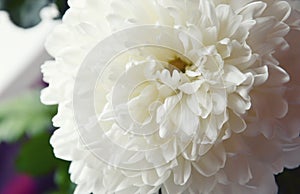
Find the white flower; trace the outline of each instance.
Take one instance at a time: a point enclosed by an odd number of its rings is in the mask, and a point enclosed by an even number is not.
[[[49,38],[46,47],[55,60],[46,62],[43,66],[44,80],[49,83],[49,87],[43,90],[41,97],[44,104],[59,104],[58,113],[53,120],[55,126],[59,127],[52,137],[51,142],[57,157],[72,161],[70,168],[71,180],[77,184],[76,193],[156,193],[161,187],[163,193],[276,193],[277,189],[273,175],[282,171],[284,167],[291,168],[297,167],[300,162],[300,153],[299,125],[290,126],[289,121],[294,122],[297,118],[295,111],[285,97],[286,84],[289,80],[289,76],[272,55],[278,49],[286,49],[288,45],[284,38],[291,28],[285,22],[289,17],[291,10],[288,2],[273,0],[256,1],[250,0],[243,1],[195,0],[184,1],[174,0],[148,0],[140,1],[132,0],[86,1],[72,0],[61,25],[56,28]],[[298,102],[292,106],[300,107]],[[288,113],[290,107],[293,113]]]

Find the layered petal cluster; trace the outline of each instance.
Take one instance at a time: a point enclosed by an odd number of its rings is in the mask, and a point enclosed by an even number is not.
[[[63,17],[63,22],[50,35],[46,44],[47,51],[56,59],[46,62],[42,67],[44,79],[50,85],[42,91],[41,98],[44,104],[58,104],[58,113],[53,119],[54,126],[58,127],[51,139],[55,155],[62,159],[72,161],[70,168],[71,180],[77,184],[75,193],[157,193],[159,189],[168,194],[181,193],[215,194],[242,193],[274,194],[278,190],[273,175],[282,172],[284,168],[296,168],[300,163],[300,125],[298,117],[300,111],[299,88],[293,79],[299,68],[291,68],[285,63],[283,67],[273,54],[290,46],[284,38],[288,33],[292,25],[287,22],[291,13],[291,7],[286,1],[272,0],[257,1],[253,0],[142,0],[106,0],[69,0],[70,8]],[[92,123],[77,123],[75,114],[87,108],[74,106],[77,81],[87,85],[91,84],[89,70],[84,73],[84,78],[78,78],[78,73],[83,71],[82,66],[98,43],[119,32],[139,26],[162,26],[184,32],[175,39],[165,40],[182,49],[182,53],[176,52],[176,48],[148,47],[133,48],[124,52],[111,60],[108,68],[103,71],[94,88],[94,98],[95,114],[89,119]],[[88,127],[88,135],[80,132],[83,125]],[[86,91],[81,91],[80,96],[84,97]],[[93,131],[95,125],[99,126],[99,130]],[[144,37],[153,37],[150,32]]]

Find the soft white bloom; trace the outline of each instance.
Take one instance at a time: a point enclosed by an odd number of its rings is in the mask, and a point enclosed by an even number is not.
[[[189,0],[185,1],[175,0],[111,0],[107,1],[93,0],[84,1],[69,0],[70,8],[65,15],[62,24],[55,29],[48,39],[46,47],[55,60],[46,62],[42,68],[45,81],[49,83],[49,87],[43,90],[41,97],[44,104],[59,104],[58,113],[53,120],[55,126],[60,127],[55,132],[51,140],[56,157],[72,161],[70,168],[71,180],[77,184],[76,193],[156,193],[161,187],[163,193],[249,193],[270,194],[278,192],[273,175],[281,172],[284,167],[291,168],[297,167],[300,162],[300,128],[297,119],[300,103],[291,100],[296,94],[288,93],[290,98],[286,98],[287,83],[290,79],[289,75],[272,55],[279,49],[285,49],[289,47],[284,38],[291,28],[285,21],[290,17],[291,9],[287,1],[267,0],[262,1],[246,0]],[[120,49],[113,42],[104,49],[100,45],[111,37],[118,38],[126,44],[130,45],[145,37],[145,42],[156,40],[159,45],[133,47],[115,56],[106,64],[96,62],[104,60],[106,52]],[[179,33],[168,32],[170,36],[154,34],[150,27],[167,31],[170,28]],[[149,28],[141,34],[122,36],[132,29],[142,29]],[[164,44],[173,46],[163,48]],[[97,72],[102,72],[96,79]],[[92,105],[94,111],[89,112]]]

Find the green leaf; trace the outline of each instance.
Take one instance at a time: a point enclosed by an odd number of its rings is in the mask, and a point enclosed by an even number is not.
[[[33,138],[28,141],[23,145],[22,146],[20,152],[16,161],[16,166],[18,171],[29,174],[35,176],[43,175],[48,173],[54,170],[57,165],[58,159],[55,158],[52,151],[52,148],[49,143],[50,134],[48,133],[43,133]]]
[[[2,0],[1,6],[0,8],[6,10],[9,14],[12,21],[17,25],[24,28],[29,28],[34,26],[38,24],[41,20],[40,16],[40,12],[42,8],[49,5],[52,1],[53,0]]]
[[[70,178],[70,174],[68,172],[70,162],[57,159],[57,167],[55,171],[54,177],[54,181],[56,185],[57,188],[58,189],[47,193],[48,194],[73,194],[75,189],[75,184],[71,182]]]
[[[59,167],[55,173],[55,182],[59,189],[57,192],[57,193],[62,194],[73,193],[75,188],[75,184],[71,182],[70,178],[70,174],[68,173],[68,169],[69,163],[67,162],[65,163],[68,165]]]
[[[44,132],[44,133],[38,135],[30,139],[25,143],[21,147],[19,154],[16,161],[16,167],[18,171],[24,173],[28,174],[32,176],[39,176],[48,174],[54,172],[54,181],[58,189],[47,194],[72,194],[75,188],[75,184],[71,183],[70,176],[68,170],[70,162],[65,161],[55,158],[52,148],[49,142],[50,137],[49,133]]]
[[[39,91],[32,91],[16,98],[5,101],[0,103],[0,141],[12,142],[17,140],[25,133],[30,136],[36,135],[48,130],[52,125],[51,120],[54,115],[56,111],[56,106],[46,106],[40,103],[40,95]]]

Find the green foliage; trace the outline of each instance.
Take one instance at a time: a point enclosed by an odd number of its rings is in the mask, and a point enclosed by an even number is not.
[[[41,9],[51,4],[51,3],[55,3],[57,5],[58,9],[60,12],[60,16],[62,16],[68,7],[66,1],[67,0],[0,0],[0,10],[6,10],[9,14],[10,18],[12,22],[19,26],[24,28],[28,28],[32,27],[36,25],[41,21],[40,14]]]
[[[52,149],[49,143],[50,134],[46,133],[44,133],[34,137],[22,145],[20,152],[16,161],[16,166],[18,171],[29,174],[35,176],[46,174],[54,170],[58,159],[55,159],[54,155],[53,154]]]
[[[37,91],[32,91],[16,98],[4,101],[0,103],[0,141],[11,142],[17,141],[21,137],[25,134],[29,136],[34,136],[48,130],[52,126],[51,121],[56,112],[56,106],[46,106],[40,103],[40,93]]]
[[[73,193],[75,188],[75,184],[73,184],[70,180],[70,176],[67,170],[69,165],[66,162],[60,166],[55,173],[55,182],[58,187],[58,190],[51,193],[52,194],[62,194]]]
[[[50,193],[53,194],[64,194],[73,193],[75,186],[70,180],[70,176],[68,172],[69,162],[58,159],[54,156],[51,145],[49,144],[50,134],[51,133],[45,132],[32,138],[27,141],[22,145],[18,156],[16,162],[16,167],[18,171],[24,173],[28,174],[32,176],[40,176],[54,172],[54,181],[57,186],[57,190]]]
[[[22,144],[19,151],[16,161],[16,169],[20,172],[33,176],[43,176],[49,174],[54,173],[54,181],[57,185],[57,189],[50,194],[64,194],[73,193],[75,186],[70,180],[68,171],[69,163],[65,161],[55,158],[51,145],[49,144],[50,134],[50,129],[52,129],[52,117],[57,113],[57,106],[46,106],[40,103],[40,91],[31,91],[15,98],[4,101],[0,103],[0,141],[11,142],[17,141]],[[22,138],[25,133],[29,138]]]

